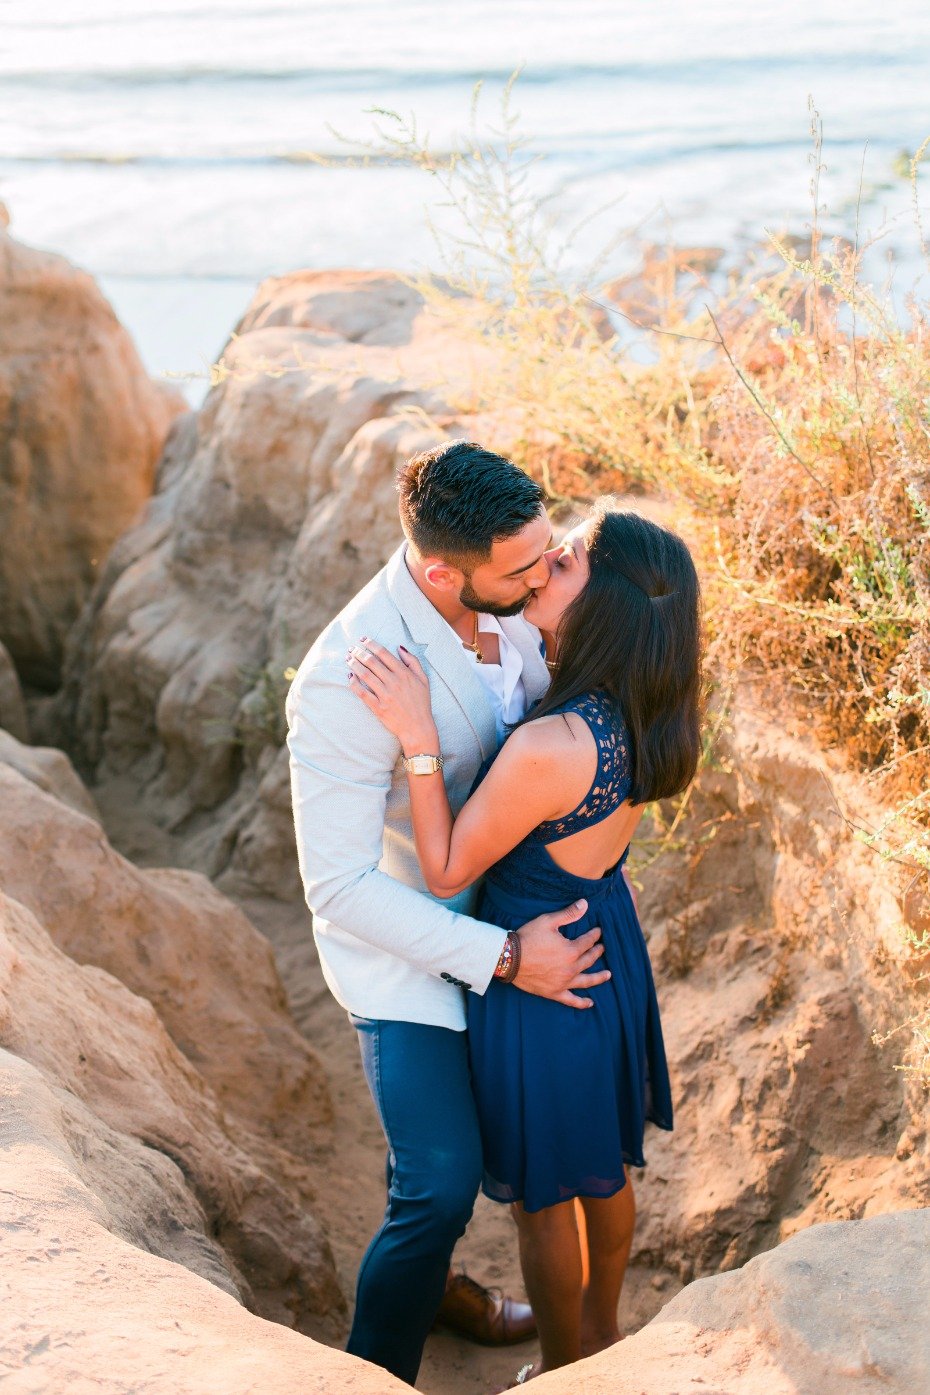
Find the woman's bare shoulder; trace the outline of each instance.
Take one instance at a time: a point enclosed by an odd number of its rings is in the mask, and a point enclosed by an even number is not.
[[[596,759],[596,744],[587,723],[575,713],[547,715],[524,723],[513,732],[505,743],[502,754],[506,752],[510,760],[517,762],[525,761],[534,765],[549,764],[562,767],[567,762],[577,763],[588,752]]]

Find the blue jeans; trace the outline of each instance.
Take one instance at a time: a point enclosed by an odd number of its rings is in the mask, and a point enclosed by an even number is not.
[[[379,1366],[412,1385],[416,1379],[426,1339],[442,1300],[452,1251],[470,1219],[482,1176],[482,1151],[470,1075],[465,1033],[423,1024],[349,1016],[358,1032],[364,1070],[388,1144],[388,1194],[384,1220],[364,1255],[358,1275],[355,1315],[346,1350]]]

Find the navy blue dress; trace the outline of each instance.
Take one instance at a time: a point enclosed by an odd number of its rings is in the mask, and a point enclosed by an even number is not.
[[[544,912],[562,908],[583,897],[589,902],[586,915],[561,932],[572,939],[595,925],[601,928],[605,952],[590,971],[610,967],[612,979],[585,991],[595,1006],[580,1010],[541,998],[494,979],[484,995],[468,994],[468,1042],[484,1152],[483,1192],[502,1204],[520,1200],[530,1213],[577,1196],[608,1197],[624,1186],[624,1164],[644,1167],[643,1138],[645,1121],[672,1129],[671,1096],[657,1001],[648,952],[622,868],[628,854],[602,879],[586,879],[561,869],[546,850],[551,845],[604,819],[628,798],[632,780],[629,737],[618,709],[605,694],[591,693],[563,705],[559,711],[578,713],[587,723],[597,743],[598,765],[589,794],[569,816],[540,825],[487,872],[477,915],[506,929],[515,929]]]

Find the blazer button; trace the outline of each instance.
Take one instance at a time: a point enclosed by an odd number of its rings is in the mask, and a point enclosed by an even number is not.
[[[450,974],[446,972],[442,972],[440,975],[441,979],[445,981],[450,983],[455,982]]]

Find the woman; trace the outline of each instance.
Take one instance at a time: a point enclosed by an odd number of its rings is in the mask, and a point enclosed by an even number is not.
[[[520,1373],[520,1382],[618,1341],[617,1305],[632,1240],[635,1211],[627,1166],[641,1166],[644,1123],[673,1127],[669,1083],[652,974],[623,865],[645,803],[683,791],[694,776],[699,756],[700,637],[698,580],[687,548],[675,534],[637,515],[604,504],[546,555],[551,577],[523,612],[544,636],[553,680],[544,698],[508,736],[494,761],[483,768],[468,801],[454,820],[440,773],[409,779],[417,853],[425,882],[434,896],[449,897],[485,875],[479,916],[512,931],[531,917],[584,897],[587,916],[563,931],[573,937],[593,925],[600,925],[611,979],[586,991],[593,1005],[584,1011],[526,994],[496,978],[483,996],[468,994],[469,1047],[483,1144],[485,1195],[514,1206],[525,1285],[538,1322],[543,1360]],[[427,677],[416,657],[367,642],[350,661],[350,684],[361,699],[400,740],[405,754],[439,753]],[[505,951],[519,963],[519,937],[512,934]],[[579,1233],[576,1199],[582,1209],[586,1246]]]

